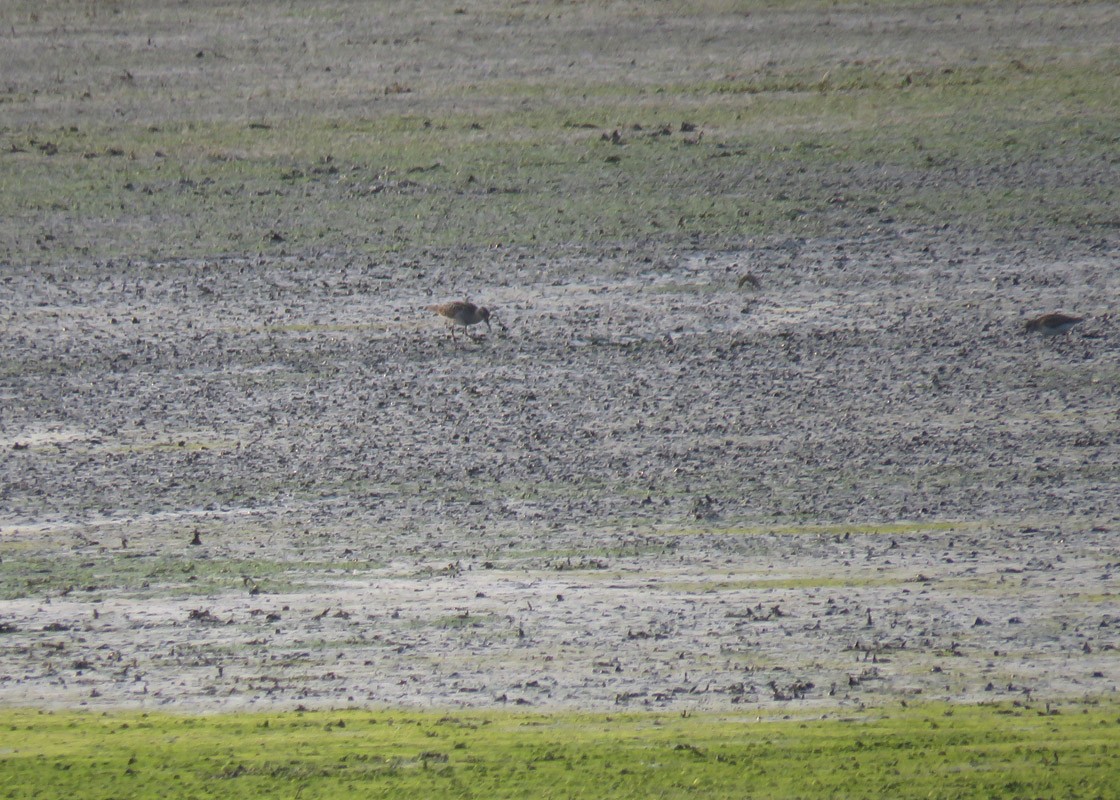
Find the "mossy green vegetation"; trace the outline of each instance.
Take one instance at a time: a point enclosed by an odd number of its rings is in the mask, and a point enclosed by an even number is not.
[[[731,521],[723,524],[664,525],[655,528],[659,537],[682,537],[715,535],[734,538],[746,538],[766,536],[821,537],[837,538],[874,536],[883,538],[962,533],[1004,525],[1016,524],[1017,521],[995,520],[903,520],[887,522],[866,522],[862,521],[829,523],[811,522],[800,524],[737,524],[741,521]]]
[[[111,594],[150,597],[208,595],[242,589],[274,592],[291,590],[308,578],[355,568],[351,563],[307,561],[301,563],[253,558],[193,557],[187,555],[115,550],[57,555],[45,555],[40,552],[27,554],[9,546],[4,555],[6,569],[0,572],[0,599],[34,596],[71,596],[87,601],[100,600]]]
[[[1037,797],[1095,798],[1111,795],[1120,748],[1120,705],[1089,702],[1058,707],[1011,705],[894,707],[850,716],[757,718],[753,715],[607,715],[471,712],[450,714],[391,711],[282,712],[201,716],[130,712],[101,714],[10,709],[0,713],[0,797],[177,798],[294,796],[306,799],[357,797],[560,798],[589,797],[639,798],[850,797],[994,798]]]
[[[941,19],[929,44],[885,13],[883,3],[849,5],[804,1],[667,8],[612,4],[585,10],[480,8],[399,14],[379,21],[372,41],[355,34],[370,22],[357,6],[326,2],[297,5],[278,27],[264,10],[218,4],[206,46],[174,45],[161,35],[177,13],[152,3],[128,18],[37,6],[16,14],[18,45],[65,31],[85,48],[38,48],[39,69],[13,72],[4,101],[10,121],[0,127],[0,257],[16,260],[131,257],[161,259],[340,251],[380,256],[410,248],[653,244],[701,238],[715,246],[760,234],[809,235],[903,223],[978,227],[1004,233],[1032,226],[1063,230],[1108,230],[1116,225],[1117,183],[1092,177],[1114,162],[1118,132],[1114,98],[1120,51],[1094,41],[1072,46],[1009,38],[1004,26],[1020,26],[1009,15],[984,17],[996,45],[981,51],[954,43],[953,25],[969,28],[976,4],[935,2],[924,14]],[[829,25],[830,15],[852,20],[834,51],[800,44],[759,63],[742,60],[750,41],[732,47],[716,34],[697,47],[688,33],[753,19],[763,26]],[[513,59],[452,69],[430,57],[444,35],[460,40],[465,25],[482,53],[522,46]],[[584,32],[621,21],[617,63],[583,64]],[[242,44],[261,32],[282,60],[278,75],[260,72],[270,55]],[[362,72],[382,68],[387,60],[404,68],[389,83],[371,85]],[[336,27],[347,34],[319,42],[311,61],[285,62]],[[115,28],[137,41],[130,52],[102,39]],[[1064,18],[1058,3],[1037,22],[1059,29]],[[666,14],[682,20],[680,32],[659,29]],[[584,24],[560,22],[565,13],[588,15]],[[174,69],[153,67],[153,53]]]

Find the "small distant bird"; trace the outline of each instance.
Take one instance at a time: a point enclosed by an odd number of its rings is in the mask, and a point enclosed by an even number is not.
[[[455,340],[455,326],[469,327],[483,321],[487,326],[488,330],[492,330],[490,323],[490,313],[486,307],[479,307],[472,303],[465,301],[454,301],[446,303],[428,306],[427,310],[437,313],[449,321],[453,340]]]
[[[1026,332],[1038,332],[1047,337],[1065,333],[1079,323],[1083,322],[1085,318],[1056,313],[1048,313],[1031,320],[1026,325]]]
[[[761,283],[757,277],[752,273],[748,272],[740,277],[737,282],[738,288],[748,287],[752,289],[757,290],[761,287]]]

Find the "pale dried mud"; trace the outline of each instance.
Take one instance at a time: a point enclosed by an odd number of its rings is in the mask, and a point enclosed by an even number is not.
[[[1117,674],[1118,360],[1109,304],[1120,288],[1115,248],[1072,240],[1017,246],[964,243],[941,231],[909,229],[827,241],[755,241],[737,252],[622,252],[587,258],[456,251],[401,265],[310,260],[98,265],[9,273],[4,304],[3,571],[0,695],[6,703],[213,708],[367,705],[705,709],[855,704],[912,698],[1064,697],[1114,691]],[[456,344],[425,304],[466,293],[496,309],[501,325]],[[1089,318],[1067,337],[1025,336],[1022,315],[1061,308]]]

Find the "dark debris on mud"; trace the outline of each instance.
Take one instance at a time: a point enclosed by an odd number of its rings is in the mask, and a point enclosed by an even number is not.
[[[8,272],[0,304],[2,585],[0,696],[13,702],[182,702],[209,705],[320,703],[718,707],[731,704],[839,703],[915,693],[954,698],[999,691],[1080,692],[1115,681],[1116,624],[1091,597],[1109,597],[1114,579],[1107,541],[1118,523],[1118,360],[1111,305],[1120,289],[1115,249],[1100,242],[1033,243],[1013,249],[960,241],[944,230],[830,240],[756,241],[736,251],[627,252],[547,259],[523,252],[427,254],[400,264],[355,263],[342,258],[91,264]],[[425,306],[461,297],[498,309],[505,328],[454,342]],[[1024,335],[1023,319],[1052,309],[1088,317],[1073,333],[1052,339]]]

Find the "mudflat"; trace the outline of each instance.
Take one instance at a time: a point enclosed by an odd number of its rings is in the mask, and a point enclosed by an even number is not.
[[[1120,354],[1113,313],[1120,290],[1114,86],[1120,14],[1113,4],[690,4],[688,9],[622,4],[471,4],[439,11],[363,3],[209,4],[203,12],[155,2],[126,6],[19,5],[4,44],[0,332],[0,702],[10,705],[223,709],[351,706],[720,709],[845,708],[911,698],[956,701],[1083,698],[1116,692],[1120,501]],[[489,307],[493,323],[451,335],[429,306],[461,298]],[[1027,318],[1056,310],[1087,318],[1066,335],[1027,334]]]

